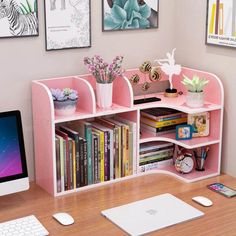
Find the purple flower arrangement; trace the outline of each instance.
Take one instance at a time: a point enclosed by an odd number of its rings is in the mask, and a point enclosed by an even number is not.
[[[74,101],[78,99],[78,92],[75,90],[69,88],[65,88],[61,90],[62,89],[52,89],[54,88],[50,89],[52,96],[54,101],[64,101],[69,100]]]
[[[91,58],[87,57],[84,58],[84,63],[88,68],[88,69],[96,79],[97,83],[103,83],[101,84],[111,83],[119,76],[123,76],[124,71],[122,68],[122,66],[123,56],[116,56],[113,60],[111,64],[106,63],[101,56],[97,55],[95,55],[95,56]]]

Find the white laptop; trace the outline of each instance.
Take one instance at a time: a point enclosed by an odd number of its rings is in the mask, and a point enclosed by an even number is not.
[[[110,220],[115,224],[125,231],[131,235],[141,235],[173,225],[200,217],[205,214],[195,208],[172,195],[168,193],[164,194],[131,203],[102,211],[101,214]]]

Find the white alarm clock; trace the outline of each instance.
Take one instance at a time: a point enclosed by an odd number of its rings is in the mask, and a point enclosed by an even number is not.
[[[175,167],[178,172],[183,173],[189,173],[193,170],[194,164],[194,162],[191,154],[181,154],[176,158],[175,163]]]

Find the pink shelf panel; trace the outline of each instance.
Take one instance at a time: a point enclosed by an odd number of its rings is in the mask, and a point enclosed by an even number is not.
[[[39,82],[47,86],[47,88],[58,88],[60,89],[68,87],[78,91],[78,101],[76,113],[73,115],[74,117],[82,115],[91,114],[95,113],[96,112],[95,105],[95,97],[92,88],[88,82],[76,76],[71,76],[67,77],[64,77],[53,79],[40,80]],[[55,121],[59,120],[63,120],[67,118],[69,118],[65,116],[55,116]],[[51,97],[48,99],[52,99]]]
[[[154,135],[153,137],[153,133],[146,130],[142,130],[142,134],[141,136],[140,143],[150,142],[153,141],[165,141],[172,142],[179,145],[190,149],[193,148],[208,145],[208,144],[219,143],[220,141],[219,137],[213,135],[216,135],[213,133],[212,135],[205,137],[192,138],[191,140],[176,140],[176,138],[175,133],[163,134],[165,135],[155,137]]]
[[[34,142],[35,163],[35,167],[36,183],[48,191],[49,193],[54,194],[54,186],[55,188],[54,182],[56,181],[54,178],[55,164],[54,166],[53,158],[55,157],[54,142],[54,133],[53,116],[54,118],[53,109],[53,105],[52,100],[48,99],[48,93],[44,86],[37,82],[33,82],[32,89],[32,98],[33,120]]]

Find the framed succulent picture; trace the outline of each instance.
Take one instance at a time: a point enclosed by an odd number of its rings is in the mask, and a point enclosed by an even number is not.
[[[44,0],[45,6],[45,14],[46,36],[46,50],[52,50],[67,49],[80,48],[91,47],[91,18],[90,14],[91,4],[90,0]]]
[[[159,4],[159,0],[102,0],[102,27],[103,31],[129,30],[136,29],[145,29],[158,28]]]
[[[22,37],[27,36],[38,36],[38,17],[37,0],[1,0],[0,3],[0,38]]]
[[[207,15],[206,38],[206,43],[209,44],[236,48],[236,1],[234,0],[208,0],[207,3]]]

